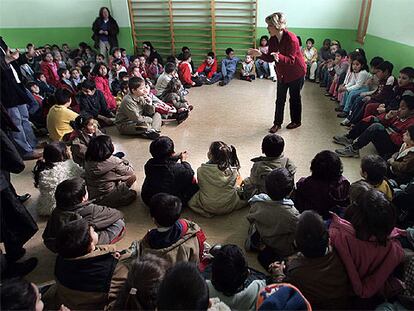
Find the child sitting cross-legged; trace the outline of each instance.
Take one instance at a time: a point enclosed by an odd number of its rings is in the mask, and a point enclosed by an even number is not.
[[[158,96],[162,101],[171,105],[175,107],[177,110],[179,112],[187,110],[192,110],[193,106],[188,104],[188,102],[185,98],[182,91],[183,90],[183,86],[179,79],[175,78],[172,78],[165,89],[163,93]]]
[[[255,64],[253,59],[251,55],[247,55],[246,54],[245,59],[242,63],[242,67],[240,73],[241,74],[240,77],[241,80],[245,80],[251,82],[256,79],[256,73]]]
[[[400,184],[408,183],[414,176],[414,125],[409,127],[405,133],[404,132],[403,139],[404,143],[402,145],[399,151],[392,156],[388,161],[391,177],[396,179],[396,181]]]
[[[136,177],[133,168],[126,159],[122,159],[114,155],[114,147],[110,137],[106,135],[100,135],[90,140],[85,156],[85,178],[90,196],[98,204],[116,208],[121,206],[125,206],[131,203],[135,200],[137,195],[136,191],[130,189],[136,180]]]
[[[71,221],[64,225],[58,234],[56,243],[58,256],[57,255],[54,272],[56,284],[46,292],[44,299],[49,308],[56,311],[62,303],[72,310],[103,310],[105,306],[115,300],[121,288],[127,277],[128,271],[127,265],[125,261],[130,255],[129,251],[117,252],[115,245],[98,245],[99,237],[94,228],[85,217],[77,220]]]
[[[187,206],[188,202],[191,198],[199,189],[191,166],[187,161],[188,155],[186,151],[177,154],[174,149],[174,142],[168,136],[161,136],[152,142],[149,149],[153,158],[147,161],[144,167],[146,177],[143,183],[141,192],[141,196],[145,204],[149,205],[152,196],[158,193],[163,192],[179,197],[184,205]]]
[[[122,101],[120,106],[116,115],[116,124],[119,132],[124,135],[142,135],[142,136],[150,139],[154,139],[158,138],[162,123],[161,116],[156,110],[155,102],[157,101],[154,97],[149,95],[149,88],[146,84],[144,79],[136,77],[132,77],[129,81],[129,86],[130,94],[126,95]]]
[[[214,74],[210,81],[211,83],[215,83],[219,81],[220,81],[219,85],[221,86],[225,86],[226,85],[233,79],[236,72],[237,65],[240,61],[240,59],[234,56],[234,50],[231,48],[227,48],[225,52],[226,52],[227,57],[222,60],[221,63],[221,72],[218,72]]]
[[[393,196],[393,192],[391,187],[389,183],[386,178],[387,169],[387,165],[385,160],[381,157],[377,155],[366,155],[361,160],[361,175],[367,183],[368,182],[375,189],[382,192],[386,196],[388,200],[392,201]]]
[[[203,63],[199,66],[195,73],[201,80],[204,83],[210,84],[210,80],[217,71],[217,60],[216,60],[214,52],[208,52],[206,58]]]
[[[204,251],[206,238],[201,228],[194,222],[181,218],[182,204],[180,198],[164,193],[158,193],[151,198],[149,206],[151,216],[157,228],[151,229],[139,243],[141,255],[150,253],[166,259],[173,264],[182,261],[188,261],[198,264],[202,263],[204,256]]]
[[[202,84],[200,80],[197,76],[192,74],[191,59],[191,54],[188,52],[184,52],[182,58],[182,59],[178,66],[178,73],[180,80],[184,86],[186,88],[197,87],[202,85]]]
[[[241,199],[240,177],[239,172],[240,165],[235,147],[230,145],[230,146],[221,141],[216,141],[211,144],[207,155],[209,160],[207,163],[203,163],[197,171],[198,182],[200,189],[191,199],[188,204],[191,209],[205,217],[212,217],[215,215],[223,215],[242,208],[246,206],[247,202]]]
[[[293,177],[296,171],[296,167],[291,160],[283,155],[285,144],[284,139],[280,136],[276,134],[268,134],[263,139],[261,148],[265,156],[256,157],[251,160],[254,163],[251,169],[250,176],[243,181],[243,194],[244,198],[249,199],[254,195],[266,192],[265,185],[265,178],[274,169],[282,167],[287,169]]]
[[[156,82],[155,87],[158,96],[162,95],[167,87],[172,78],[178,78],[176,64],[171,62],[167,62],[169,63],[166,63],[164,72],[160,75]]]
[[[294,188],[294,181],[293,177],[286,168],[276,168],[266,176],[265,181],[266,193],[261,193],[252,197],[249,201],[251,207],[247,219],[250,223],[249,236],[245,244],[247,250],[254,250],[259,251],[258,261],[267,269],[270,263],[281,259],[291,255],[295,252],[294,239],[299,213],[295,207],[293,201],[288,198]]]
[[[49,250],[55,253],[57,249],[56,240],[57,236],[64,225],[70,221],[82,218],[86,219],[95,229],[98,235],[98,245],[111,244],[115,243],[121,239],[125,231],[125,224],[123,220],[123,214],[119,211],[115,209],[97,205],[88,200],[88,194],[85,181],[82,178],[76,177],[74,178],[65,180],[58,185],[55,192],[56,207],[53,211],[51,216],[47,223],[45,230],[42,236],[44,243]]]

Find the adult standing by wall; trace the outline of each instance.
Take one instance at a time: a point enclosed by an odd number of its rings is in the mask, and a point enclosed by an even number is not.
[[[304,83],[304,77],[306,73],[306,66],[300,48],[298,39],[294,33],[290,32],[286,29],[286,18],[283,13],[278,12],[270,15],[265,19],[270,36],[268,54],[263,54],[257,49],[249,49],[249,54],[257,57],[269,63],[275,61],[276,65],[277,83],[277,96],[274,123],[269,132],[274,133],[278,131],[282,126],[284,114],[284,109],[287,93],[289,89],[290,101],[290,112],[291,122],[287,125],[286,129],[293,129],[301,126],[301,122],[302,106],[300,93]]]
[[[107,63],[108,63],[108,57],[114,47],[118,47],[118,41],[117,36],[119,32],[119,27],[117,23],[110,13],[109,9],[106,7],[101,7],[99,11],[99,15],[94,22],[92,26],[93,34],[92,38],[95,42],[94,47],[100,50],[100,53],[104,55]]]

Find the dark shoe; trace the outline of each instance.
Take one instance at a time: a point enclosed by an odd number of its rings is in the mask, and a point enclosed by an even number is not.
[[[336,112],[342,112],[343,111],[343,107],[341,106],[337,107],[334,109]]]
[[[359,158],[359,150],[356,149],[355,150],[351,144],[343,149],[336,149],[335,152],[341,157],[348,157]]]
[[[24,161],[35,160],[36,160],[42,157],[43,154],[40,152],[33,151],[32,153],[27,154],[22,157]]]
[[[293,129],[297,128],[301,126],[301,123],[298,123],[293,122],[289,123],[286,127],[286,129]]]
[[[281,130],[281,126],[279,125],[274,125],[269,129],[269,133],[276,133],[280,128]]]
[[[23,195],[18,195],[17,197],[20,202],[23,203],[27,201],[31,196],[31,194],[27,193]]]
[[[339,118],[346,118],[348,115],[348,113],[343,111],[337,114],[338,119]]]
[[[154,140],[158,138],[159,136],[160,138],[160,134],[155,131],[155,130],[152,129],[147,131],[142,135],[145,137],[149,139]]]
[[[224,84],[225,86],[224,81],[220,81],[219,84],[219,86],[224,86]]]
[[[209,252],[214,258],[215,256],[216,254],[217,256],[218,251],[220,251],[222,247],[222,245],[220,244],[216,244],[214,245],[210,248]]]
[[[2,278],[22,277],[28,274],[32,271],[34,270],[38,263],[38,259],[34,257],[32,257],[20,263],[11,262],[13,263],[7,263],[6,269],[5,270],[2,276]]]

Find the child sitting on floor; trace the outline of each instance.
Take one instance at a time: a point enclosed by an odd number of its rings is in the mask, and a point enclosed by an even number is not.
[[[55,100],[56,104],[52,106],[49,110],[46,121],[49,134],[49,138],[54,141],[58,141],[62,140],[65,135],[71,133],[72,129],[70,125],[70,122],[75,120],[78,114],[70,109],[69,108],[72,102],[71,94],[68,90],[62,89],[58,89],[55,94]]]
[[[197,169],[197,174],[200,190],[193,196],[189,202],[189,208],[205,217],[212,217],[215,215],[227,214],[244,207],[248,204],[240,198],[240,179],[239,170],[240,166],[236,150],[234,146],[230,146],[221,141],[215,141],[210,146],[208,153],[208,162],[203,164]]]
[[[90,140],[99,135],[103,135],[103,133],[99,130],[97,121],[91,117],[87,117],[80,115],[75,120],[71,125],[74,130],[71,136],[70,144],[71,146],[71,151],[74,162],[82,167],[84,166],[85,156],[86,151],[89,144]]]
[[[112,111],[116,111],[116,103],[109,84],[109,80],[108,75],[109,71],[108,68],[105,63],[97,63],[94,67],[92,71],[92,75],[93,77],[92,79],[95,83],[97,91],[98,90],[102,92],[104,96],[108,109]]]
[[[160,114],[156,110],[155,104],[153,101],[154,97],[149,95],[149,87],[146,86],[144,79],[136,77],[134,77],[129,80],[129,94],[125,96],[120,106],[116,115],[116,124],[119,132],[124,135],[142,135],[142,136],[150,139],[154,139],[158,138],[162,123]]]
[[[77,88],[75,89],[79,89],[80,85],[84,80],[84,79],[81,75],[80,71],[75,67],[70,70],[71,76],[71,80],[74,85]]]
[[[77,177],[81,176],[83,173],[83,169],[81,168],[71,159],[65,143],[61,142],[53,142],[45,146],[43,152],[43,159],[37,161],[33,170],[35,187],[39,189],[40,195],[36,203],[36,207],[38,215],[46,216],[50,215],[57,205],[54,196],[57,185],[64,180],[68,178]]]
[[[233,79],[236,72],[237,65],[240,61],[240,59],[234,56],[234,51],[232,48],[228,48],[227,47],[226,52],[227,57],[222,60],[221,63],[221,72],[216,72],[218,73],[214,74],[211,80],[211,83],[215,83],[219,81],[220,81],[220,86],[224,86],[228,84],[229,83],[231,79]]]
[[[265,280],[255,280],[246,287],[246,281],[249,275],[248,263],[242,250],[236,245],[229,244],[221,247],[214,255],[212,266],[212,276],[211,280],[206,280],[210,298],[218,298],[228,306],[232,310],[255,310],[258,294],[261,289],[266,286]]]
[[[245,80],[251,82],[254,80],[255,80],[256,76],[255,64],[251,55],[247,55],[246,54],[245,59],[242,63],[242,67],[240,73],[241,74],[240,77],[241,80]]]
[[[307,67],[307,72],[306,77],[307,79],[308,77],[311,82],[315,82],[315,75],[317,68],[318,52],[314,45],[315,42],[313,38],[308,38],[306,41],[306,46],[302,51],[303,56]]]
[[[187,261],[199,264],[204,260],[204,251],[206,238],[201,228],[195,223],[185,219],[180,218],[182,207],[181,200],[177,197],[164,193],[158,193],[151,198],[149,206],[151,216],[157,228],[150,230],[140,242],[140,255],[151,253],[166,259],[172,264],[182,261]]]
[[[55,87],[47,82],[45,75],[44,76],[43,72],[36,72],[35,75],[35,81],[38,85],[40,89],[40,92],[39,92],[41,96],[46,97],[52,95],[55,91]]]
[[[149,64],[147,68],[148,79],[149,78],[153,84],[156,84],[158,77],[162,74],[164,70],[162,65],[158,62],[158,58],[154,57],[153,56],[150,60],[149,58]]]
[[[117,106],[117,110],[118,110],[122,102],[122,101],[127,94],[129,94],[129,79],[126,81],[122,81],[120,85],[120,89],[117,94],[115,98]]]
[[[45,246],[54,253],[57,249],[56,240],[57,236],[64,225],[70,221],[82,218],[87,220],[89,224],[95,228],[98,235],[98,245],[110,244],[114,244],[122,238],[125,230],[125,224],[123,220],[123,214],[119,211],[115,209],[97,205],[88,200],[88,193],[86,189],[86,183],[82,178],[76,177],[77,178],[68,179],[60,183],[56,188],[55,196],[56,202],[56,207],[53,211],[51,216],[48,221],[42,236]]]
[[[414,176],[414,125],[411,125],[403,135],[403,143],[399,151],[392,156],[388,161],[391,177],[396,179],[399,184],[404,184],[409,182]]]
[[[91,199],[96,199],[95,204],[103,205],[115,208],[128,205],[136,199],[137,194],[135,190],[130,189],[136,180],[133,168],[126,159],[119,158],[113,155],[114,151],[114,147],[110,137],[105,135],[100,135],[90,140],[85,156],[85,178]]]
[[[45,53],[43,56],[40,66],[42,72],[46,78],[47,83],[52,85],[55,87],[59,87],[59,80],[58,71],[57,73],[58,68],[56,64],[53,60],[53,57],[51,53]]]
[[[386,178],[387,169],[387,165],[385,160],[381,157],[377,155],[366,155],[361,160],[361,175],[364,179],[367,182],[371,185],[377,190],[381,192],[385,195],[388,200],[392,201],[393,195],[392,189]]]
[[[192,74],[191,59],[191,54],[188,52],[184,52],[186,53],[183,53],[182,59],[179,65],[178,66],[178,72],[179,78],[185,88],[189,88],[199,86],[203,85],[202,84],[198,78],[194,75]]]
[[[250,172],[250,176],[243,181],[243,195],[245,199],[249,199],[256,194],[265,193],[265,177],[273,170],[280,167],[286,168],[293,177],[294,177],[297,168],[291,160],[283,155],[283,152],[285,145],[284,139],[280,136],[276,134],[268,134],[263,138],[262,145],[262,153],[264,153],[265,157],[261,156],[252,159],[253,165]]]
[[[293,202],[289,197],[294,188],[294,178],[286,168],[276,168],[267,175],[265,179],[266,192],[255,195],[248,201],[251,207],[246,219],[250,222],[249,236],[245,243],[247,250],[252,250],[259,251],[258,260],[266,270],[271,262],[273,262],[291,255],[295,252],[294,239],[299,213],[295,207]]]
[[[141,196],[145,204],[149,205],[152,196],[158,193],[163,192],[179,197],[185,207],[191,198],[199,189],[196,181],[193,170],[187,161],[188,155],[186,151],[179,153],[175,153],[174,147],[174,143],[169,137],[161,136],[152,142],[149,149],[153,158],[147,161],[144,167],[145,173],[145,178],[141,192]]]
[[[115,300],[122,284],[127,279],[128,269],[125,260],[130,256],[130,252],[116,252],[116,245],[98,245],[99,238],[93,227],[87,219],[81,218],[82,219],[72,221],[63,226],[58,235],[56,244],[58,255],[56,259],[55,268],[54,272],[56,283],[47,293],[51,292],[50,297],[50,308],[57,310],[62,303],[72,310],[103,310],[105,306]]]
[[[178,75],[176,69],[177,68],[175,63],[169,62],[167,63],[166,63],[164,72],[160,75],[155,86],[155,88],[157,92],[157,96],[161,96],[164,92],[169,82],[174,78],[178,78]]]
[[[40,95],[40,89],[37,83],[32,81],[31,81],[27,83],[26,88],[30,91],[33,96],[34,100],[31,105],[27,105],[29,115],[29,119],[37,129],[45,129],[46,127],[46,118],[45,111],[43,110],[45,98],[44,97]]]
[[[205,80],[206,84],[211,82],[210,80],[217,71],[217,60],[216,60],[214,52],[208,52],[206,58],[202,64],[197,69],[195,74],[199,76],[202,81]]]
[[[163,93],[158,96],[162,101],[169,104],[173,106],[177,109],[178,113],[181,110],[192,110],[193,106],[188,104],[188,102],[185,98],[182,91],[183,87],[183,86],[179,79],[175,78],[172,78],[165,89]]]

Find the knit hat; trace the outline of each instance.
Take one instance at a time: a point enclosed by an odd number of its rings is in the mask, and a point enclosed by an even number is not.
[[[292,285],[287,283],[281,283],[279,284],[273,284],[266,287],[262,289],[257,300],[257,310],[261,311],[270,310],[307,310],[311,311],[312,309],[310,304],[298,289]]]

